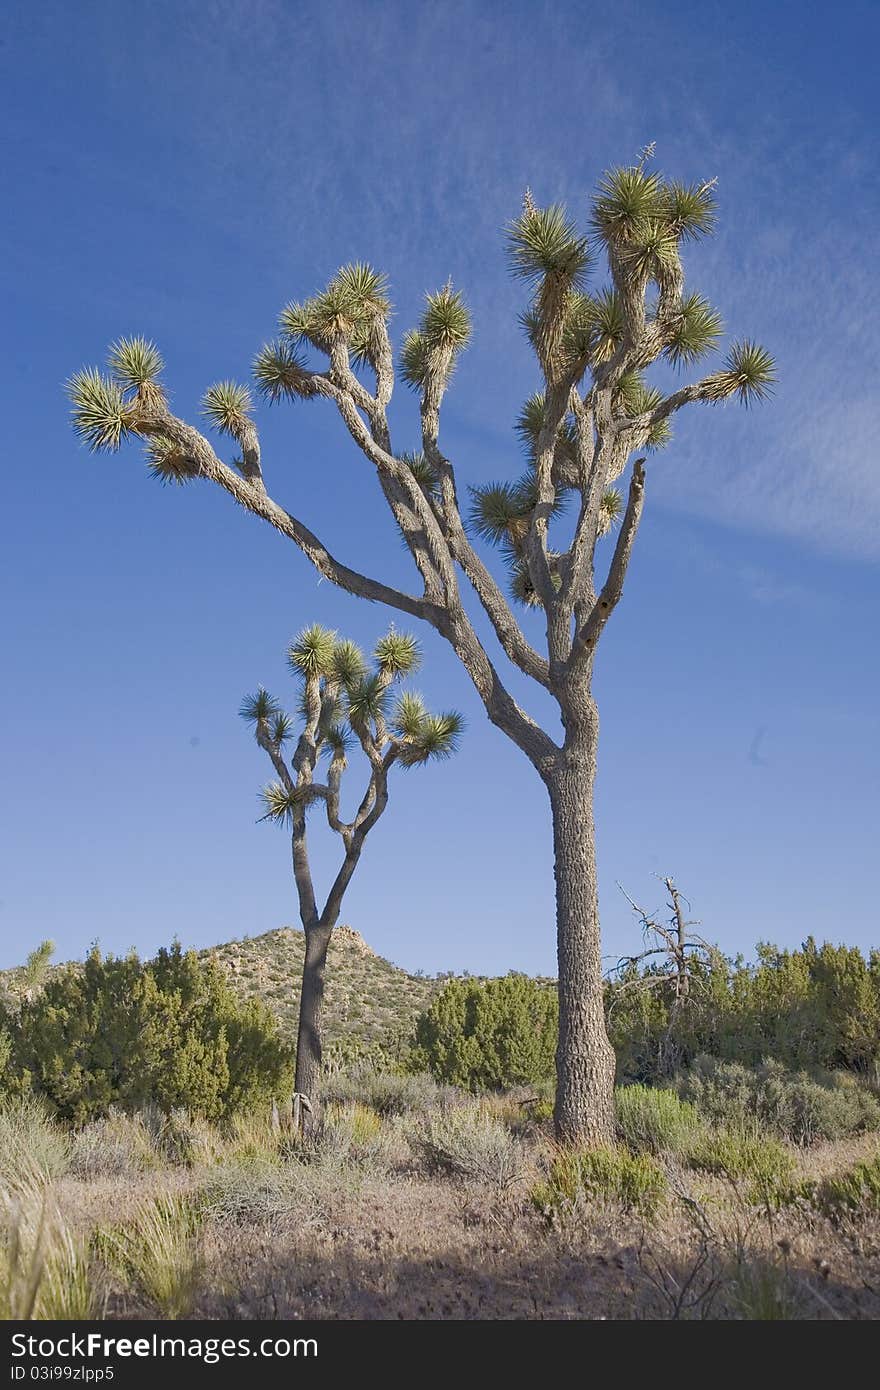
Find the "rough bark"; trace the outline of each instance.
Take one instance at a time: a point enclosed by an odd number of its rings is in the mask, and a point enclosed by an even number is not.
[[[593,809],[598,723],[593,711],[564,752],[556,769],[547,779],[552,812],[557,916],[558,988],[560,1015],[555,1123],[559,1141],[597,1146],[614,1140],[614,1086],[615,1060],[605,1027]]]
[[[333,927],[315,922],[305,927],[305,955],[302,975],[296,1059],[295,1089],[298,1096],[307,1098],[311,1109],[301,1106],[300,1119],[302,1132],[306,1136],[320,1124],[321,1113],[320,1098],[320,1076],[322,1060],[322,1025],[327,954]]]

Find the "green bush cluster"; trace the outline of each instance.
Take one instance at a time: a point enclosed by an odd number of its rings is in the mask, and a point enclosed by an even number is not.
[[[599,1148],[582,1151],[560,1149],[552,1160],[546,1180],[532,1190],[532,1202],[548,1218],[563,1216],[576,1210],[583,1204],[611,1204],[648,1218],[661,1206],[668,1184],[663,1170],[649,1154],[633,1154],[622,1148]]]
[[[757,1129],[706,1129],[690,1147],[687,1156],[690,1166],[725,1178],[740,1190],[748,1201],[772,1210],[788,1204],[798,1195],[799,1189],[796,1180],[796,1164],[792,1153],[779,1141],[760,1133]]]
[[[771,945],[759,945],[755,965],[727,960],[717,952],[711,964],[694,962],[692,986],[686,1005],[676,1009],[673,992],[661,985],[651,988],[632,988],[638,978],[650,979],[650,970],[640,977],[635,967],[607,986],[606,1010],[621,1077],[650,1082],[667,1077],[702,1054],[754,1067],[770,1056],[792,1071],[846,1070],[877,1078],[880,1061],[880,952],[872,952],[867,960],[857,948],[817,943],[810,937],[800,950],[782,951]]]
[[[616,1119],[619,1138],[633,1151],[657,1154],[682,1152],[693,1142],[701,1127],[700,1116],[695,1107],[682,1099],[672,1090],[648,1087],[638,1083],[616,1089],[615,1096]]]
[[[804,1146],[818,1140],[837,1140],[880,1128],[880,1101],[853,1073],[791,1072],[775,1060],[767,1060],[752,1068],[703,1056],[696,1058],[690,1068],[675,1079],[679,1096],[695,1105],[702,1115],[716,1124],[736,1125],[759,1124],[761,1128]]]
[[[0,1018],[0,1028],[10,1039],[9,1075],[13,1089],[42,1096],[61,1117],[80,1124],[108,1114],[113,1105],[128,1110],[153,1105],[167,1115],[178,1110],[215,1120],[284,1093],[291,1085],[291,1058],[269,1010],[258,1001],[240,1002],[232,992],[221,969],[174,945],[144,963],[134,953],[120,959],[93,951],[82,968],[69,968],[52,975],[41,993]]]
[[[859,1162],[842,1172],[828,1177],[814,1187],[811,1195],[813,1203],[820,1211],[834,1219],[880,1215],[880,1150],[874,1156]]]
[[[546,1083],[554,1074],[556,1045],[558,1034],[558,1003],[555,989],[551,985],[513,972],[503,978],[481,981],[473,979],[451,979],[417,1021],[410,1063],[414,1070],[428,1070],[438,1081],[473,1091]]]

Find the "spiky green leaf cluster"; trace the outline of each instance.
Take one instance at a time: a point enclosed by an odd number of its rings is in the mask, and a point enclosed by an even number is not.
[[[255,694],[246,696],[242,702],[239,711],[240,717],[246,721],[255,725],[264,727],[268,725],[270,720],[279,715],[281,711],[278,701],[264,688],[260,686]]]
[[[450,284],[437,292],[426,296],[426,305],[420,325],[420,331],[429,350],[436,349],[456,351],[464,347],[470,337],[471,329],[470,315],[460,291],[453,291]]]
[[[279,748],[293,737],[294,731],[293,721],[286,712],[279,710],[272,717],[269,724],[269,732],[272,742]]]
[[[250,414],[252,407],[251,395],[248,386],[229,380],[214,383],[205,393],[202,403],[203,413],[220,433],[230,435],[237,438],[251,421]]]
[[[253,363],[253,374],[260,394],[273,404],[283,399],[307,399],[316,396],[316,389],[305,358],[296,349],[292,343],[276,340],[265,345],[258,354]]]
[[[263,788],[260,795],[264,813],[261,819],[271,821],[277,824],[290,826],[297,811],[302,809],[304,802],[302,792],[296,788],[289,790],[279,781],[275,781]]]
[[[400,371],[404,381],[414,389],[422,389],[432,379],[444,384],[448,378],[457,355],[467,343],[471,329],[470,315],[461,295],[448,284],[440,291],[426,296],[426,306],[418,328],[407,332],[402,343],[400,359]]]
[[[335,643],[333,654],[333,673],[336,680],[345,687],[353,686],[362,678],[366,671],[366,660],[360,648],[351,639],[344,639]]]
[[[376,320],[386,320],[390,310],[385,277],[364,263],[356,262],[341,268],[321,293],[303,302],[290,302],[281,313],[279,323],[283,335],[295,343],[306,342],[323,351],[329,351],[334,341],[340,338],[353,346],[357,355],[368,361],[370,357],[370,331]]]
[[[632,418],[655,409],[663,400],[663,393],[655,388],[647,386],[639,372],[631,371],[624,374],[619,381],[614,399],[615,411],[619,416]],[[668,444],[672,434],[671,427],[668,419],[662,419],[652,427],[644,446],[654,452]]]
[[[668,224],[680,239],[693,239],[710,234],[714,230],[717,204],[714,191],[716,180],[712,179],[701,183],[685,184],[675,181],[668,181],[665,186],[663,197],[664,206],[663,215]]]
[[[526,562],[523,558],[514,557],[510,565],[510,592],[515,601],[526,607],[537,607],[541,605],[541,598],[534,586]],[[558,563],[560,556],[555,552],[550,552],[548,559],[550,567],[550,579],[554,588],[558,590],[561,586],[561,577],[558,571]]]
[[[317,624],[313,624],[301,631],[288,649],[288,663],[292,670],[307,678],[332,676],[334,672],[334,659],[337,642],[336,633]]]
[[[123,390],[136,390],[156,381],[164,366],[160,352],[154,343],[139,336],[131,339],[121,338],[109,348],[108,363],[114,379]]]
[[[463,717],[453,710],[436,715],[424,714],[417,731],[407,736],[400,753],[400,761],[406,768],[450,757],[456,752],[464,725]]]
[[[417,737],[422,727],[427,711],[421,696],[414,691],[403,691],[396,702],[391,722],[392,731],[401,739],[409,739]]]
[[[377,642],[374,652],[374,658],[380,670],[395,679],[414,673],[419,667],[421,659],[421,650],[418,642],[413,635],[399,632],[393,627]]]
[[[600,507],[599,526],[600,534],[606,534],[619,520],[623,511],[623,500],[620,491],[614,487],[605,491],[602,497]]]
[[[725,361],[723,369],[707,380],[714,386],[714,392],[709,398],[720,400],[736,395],[745,406],[767,399],[771,394],[776,378],[775,364],[771,355],[761,346],[750,340],[733,343]]]
[[[333,724],[327,730],[324,736],[322,751],[328,755],[333,763],[344,768],[347,760],[347,752],[353,741],[351,735],[342,724]]]
[[[612,289],[604,289],[590,299],[590,313],[593,331],[593,343],[592,360],[594,364],[599,365],[610,360],[625,334],[625,319],[622,301],[618,292]]]
[[[591,220],[598,233],[606,242],[619,245],[637,243],[646,224],[656,220],[662,215],[663,199],[662,177],[655,171],[647,172],[642,165],[626,168],[620,167],[607,171],[600,180],[593,202]]]
[[[699,294],[693,293],[683,298],[679,313],[676,318],[672,335],[665,348],[665,355],[674,366],[679,367],[693,363],[715,347],[722,334],[723,326],[720,314]]]
[[[439,495],[439,481],[432,467],[424,453],[411,453],[405,452],[400,455],[400,460],[409,470],[423,491],[430,497],[435,497]]]
[[[400,361],[400,373],[404,381],[415,390],[423,388],[428,378],[430,359],[429,347],[422,333],[414,328],[405,334],[401,348]]]
[[[129,431],[131,416],[122,391],[117,383],[94,368],[76,372],[67,383],[66,389],[73,406],[72,419],[75,432],[91,451],[116,451]]]
[[[536,450],[539,436],[544,424],[545,414],[545,397],[543,392],[535,392],[527,399],[521,408],[514,427],[528,457],[533,460]],[[559,427],[557,438],[563,445],[574,446],[576,435],[574,424],[567,415]]]
[[[387,686],[378,672],[364,676],[347,691],[349,717],[353,723],[365,724],[373,720],[384,717],[387,705]]]
[[[602,176],[593,202],[592,223],[604,240],[617,246],[637,244],[644,240],[646,229],[653,224],[663,228],[676,240],[691,239],[710,234],[714,227],[716,204],[713,180],[688,185],[677,181],[665,182],[659,173],[645,170],[644,163],[634,166],[609,170]]]
[[[589,250],[586,238],[579,234],[576,224],[569,218],[564,207],[558,203],[539,210],[528,202],[521,215],[508,227],[508,257],[512,274],[534,283],[548,276],[564,282],[572,290],[582,284],[589,267]]]
[[[145,451],[148,463],[148,470],[153,477],[165,484],[183,485],[192,480],[196,473],[193,461],[180,447],[176,442],[162,435],[153,435],[147,439]]]

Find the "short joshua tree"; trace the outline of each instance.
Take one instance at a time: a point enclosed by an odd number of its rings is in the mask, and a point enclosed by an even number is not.
[[[291,829],[293,867],[305,944],[298,1033],[295,1083],[301,1127],[308,1129],[318,1120],[325,976],[329,942],[367,837],[389,805],[389,777],[394,767],[412,768],[454,753],[463,723],[458,712],[429,713],[417,693],[401,689],[393,699],[393,686],[416,670],[421,656],[415,638],[392,629],[376,644],[371,668],[354,642],[338,639],[336,633],[315,625],[304,630],[289,648],[288,662],[301,684],[298,719],[291,718],[263,687],[245,699],[240,714],[254,727],[256,740],[269,756],[278,777],[261,792],[266,818]],[[322,802],[329,827],[342,840],[343,859],[322,908],[316,896],[307,846],[307,812]],[[350,749],[359,745],[365,760],[366,783],[352,820],[344,820],[341,808],[342,786]],[[319,759],[328,757],[326,780],[317,779]],[[293,744],[292,757],[284,750]]]

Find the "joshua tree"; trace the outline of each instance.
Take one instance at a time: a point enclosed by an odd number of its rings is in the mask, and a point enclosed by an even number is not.
[[[263,789],[264,819],[287,825],[292,833],[292,860],[305,943],[296,1058],[296,1087],[299,1122],[305,1129],[317,1120],[322,1050],[321,1028],[327,951],[345,893],[359,861],[366,838],[388,806],[388,776],[395,765],[409,769],[454,753],[463,722],[457,713],[429,714],[417,693],[403,690],[392,704],[392,685],[417,670],[420,650],[414,637],[391,629],[376,645],[372,672],[357,645],[315,624],[302,632],[288,650],[289,665],[301,682],[298,722],[291,718],[263,687],[243,701],[240,714],[254,726],[256,740],[271,760],[278,778]],[[329,827],[341,838],[344,855],[322,909],[318,906],[308,853],[306,823],[308,809],[322,801]],[[342,820],[341,792],[348,751],[357,741],[369,765],[366,785],[352,821]],[[325,782],[315,780],[319,759],[326,754],[329,759]],[[299,727],[292,756],[285,755],[285,745],[292,742]]]
[[[549,795],[555,855],[560,1026],[556,1123],[559,1138],[600,1143],[612,1135],[614,1061],[604,1025],[593,816],[598,720],[591,684],[597,642],[621,594],[643,508],[646,452],[667,443],[672,416],[690,403],[761,400],[774,380],[772,359],[752,341],[734,341],[719,369],[666,395],[644,377],[654,364],[689,365],[718,345],[721,317],[699,293],[686,293],[681,255],[684,244],[709,233],[715,214],[714,181],[686,185],[648,169],[649,149],[635,166],[606,172],[591,203],[592,242],[603,252],[609,278],[587,289],[592,247],[561,205],[539,208],[527,192],[521,213],[507,231],[511,270],[532,292],[522,322],[537,359],[540,389],[526,401],[516,426],[526,454],[525,473],[493,485],[471,488],[471,506],[463,511],[453,463],[440,442],[440,410],[457,359],[470,334],[470,318],[461,294],[449,284],[428,296],[419,326],[402,338],[399,375],[419,394],[422,448],[413,454],[393,444],[387,412],[396,376],[385,278],[364,264],[347,265],[313,298],[289,304],[280,315],[280,337],[260,350],[253,365],[257,390],[268,401],[323,399],[335,406],[366,465],[371,467],[418,570],[422,591],[409,594],[347,567],[267,491],[250,391],[230,380],[211,386],[203,401],[208,422],[238,444],[239,457],[225,463],[203,433],[171,411],[159,381],[162,362],[156,347],[142,339],[121,340],[110,350],[110,375],[84,370],[69,382],[76,431],[92,449],[115,450],[129,435],[145,439],[150,469],[163,480],[207,479],[290,539],[325,577],[349,592],[426,621],[452,645],[492,720],[531,761]],[[503,655],[557,701],[562,728],[553,736],[512,698],[464,604],[462,575],[481,605]],[[511,599],[538,611],[543,630],[538,650],[482,555],[480,540],[499,546],[508,574]],[[619,529],[610,557],[597,556],[597,543],[615,525]],[[615,488],[635,453],[624,500]],[[551,526],[567,502],[572,502],[570,523]]]

